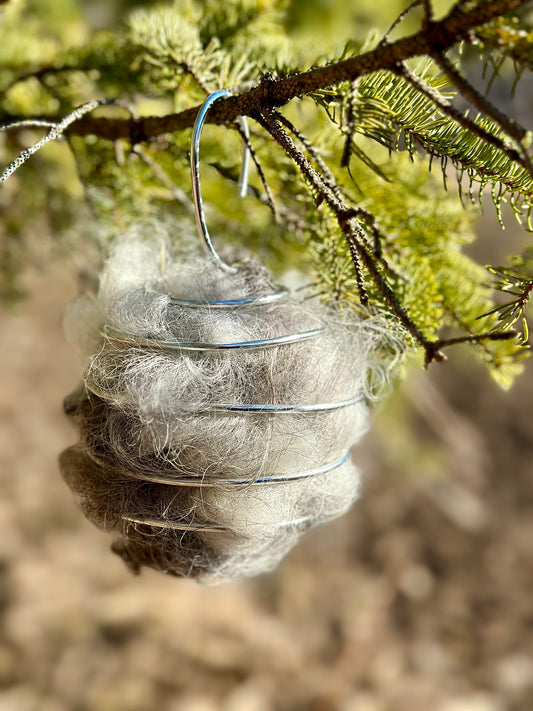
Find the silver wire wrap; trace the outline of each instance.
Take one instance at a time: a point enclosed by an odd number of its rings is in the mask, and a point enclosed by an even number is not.
[[[213,245],[206,225],[205,214],[201,197],[199,155],[201,133],[206,116],[212,104],[221,99],[233,95],[227,90],[219,90],[210,95],[206,100],[197,115],[192,131],[191,162],[192,188],[196,220],[201,239],[207,251],[217,266],[225,270],[232,270],[231,266],[227,264],[220,258]],[[239,122],[245,135],[239,193],[241,197],[245,197],[248,183],[249,155],[248,145],[249,131],[247,123],[244,117],[239,117]]]
[[[172,303],[193,308],[210,306],[212,308],[233,308],[241,306],[246,306],[268,304],[281,301],[291,293],[286,287],[279,286],[276,291],[263,295],[255,297],[249,297],[240,299],[204,301],[196,300],[189,300],[172,298]]]
[[[130,347],[149,348],[173,351],[220,351],[235,349],[255,349],[289,347],[295,343],[313,338],[322,332],[322,327],[296,333],[291,333],[272,338],[238,342],[215,343],[211,342],[163,341],[122,332],[106,324],[100,332],[106,340]],[[195,477],[184,475],[158,477],[141,472],[134,474],[135,478],[148,482],[178,487],[183,486],[200,488],[265,486],[304,479],[325,474],[338,468],[349,460],[349,450],[335,461],[312,469],[291,474],[274,474],[267,476],[241,478]],[[214,248],[207,228],[200,187],[199,164],[199,148],[201,132],[207,112],[215,101],[232,95],[228,90],[220,90],[208,97],[199,112],[193,128],[191,150],[192,188],[196,220],[201,241],[212,259],[213,265],[226,271],[234,271],[234,267],[229,266],[219,256]],[[358,392],[355,396],[335,402],[323,402],[311,404],[214,403],[200,412],[213,413],[213,416],[244,412],[262,414],[266,417],[282,415],[286,413],[319,413],[354,406],[365,401],[365,396]],[[284,299],[292,293],[285,287],[277,287],[275,291],[255,297],[206,301],[182,299],[171,297],[171,303],[184,307],[212,309],[229,309],[251,306],[259,308]],[[198,523],[193,520],[184,521],[153,517],[121,515],[125,524],[191,532],[228,532],[232,530],[216,524]],[[243,164],[240,183],[240,193],[243,197],[247,190],[249,154],[247,142],[249,133],[246,121],[241,117],[240,122],[244,135]],[[308,518],[296,519],[276,525],[297,527],[306,523]],[[105,398],[105,394],[91,388],[95,395]]]
[[[106,325],[102,330],[102,334],[105,338],[131,345],[172,350],[197,351],[210,351],[234,349],[253,349],[270,347],[289,344],[309,339],[319,334],[322,329],[315,329],[294,334],[290,334],[273,338],[248,341],[221,343],[205,342],[161,341],[140,338],[132,334],[125,334]]]
[[[275,483],[279,484],[292,482],[332,471],[346,462],[350,454],[349,450],[338,459],[325,465],[291,475],[283,474],[264,477],[259,477],[251,482],[248,478],[206,479],[199,479],[196,477],[179,477],[173,478],[148,476],[143,474],[140,478],[145,481],[174,486],[190,486],[200,488],[233,486],[244,487],[253,485],[255,486]]]
[[[162,519],[137,516],[123,516],[123,521],[137,525],[141,525],[156,528],[176,530],[187,532],[202,532],[209,533],[214,532],[231,533],[231,529],[218,525],[199,524],[194,522],[189,522],[169,521]],[[277,528],[288,527],[296,527],[304,525],[309,521],[303,517],[298,519],[291,519],[290,521],[282,522],[276,524]]]

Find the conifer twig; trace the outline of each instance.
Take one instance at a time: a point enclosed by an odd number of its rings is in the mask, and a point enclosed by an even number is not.
[[[338,204],[346,204],[346,197],[343,193],[333,173],[319,152],[314,146],[283,114],[276,112],[276,118],[302,145],[310,157],[318,167],[325,187],[335,196]],[[343,207],[347,216],[352,220],[359,220],[365,223],[372,234],[373,240],[373,245],[362,228],[357,227],[358,236],[366,243],[373,255],[386,271],[397,277],[402,278],[383,257],[381,247],[381,234],[375,222],[374,216],[367,210],[359,206]],[[358,260],[353,259],[356,269],[358,268]],[[364,289],[362,277],[359,285]]]
[[[324,201],[336,218],[340,228],[345,235],[354,266],[361,304],[366,305],[368,301],[363,277],[362,266],[364,266],[385,300],[404,328],[425,351],[425,363],[427,367],[432,361],[443,362],[446,358],[442,352],[444,348],[461,343],[483,343],[487,341],[508,340],[515,336],[515,331],[492,331],[481,334],[472,334],[445,339],[430,340],[426,338],[399,302],[394,292],[379,269],[377,255],[367,247],[362,228],[355,221],[359,216],[357,208],[350,207],[345,201],[338,185],[336,190],[332,190],[329,180],[315,169],[298,149],[290,137],[284,130],[282,124],[290,123],[276,112],[272,111],[255,117],[258,121],[269,133],[299,167],[315,192],[314,198],[318,206]]]
[[[393,312],[404,327],[425,350],[427,362],[444,360],[443,354],[421,332],[398,301],[393,291],[382,275],[373,256],[361,239],[354,221],[356,211],[345,203],[339,191],[332,191],[325,180],[298,149],[290,137],[284,130],[276,112],[272,111],[255,117],[300,168],[315,192],[315,201],[318,206],[322,202],[326,203],[335,216],[340,228],[346,236],[349,248],[354,264],[358,286],[363,286],[359,296],[363,304],[366,295],[360,265],[364,265]]]
[[[492,134],[477,123],[468,116],[458,110],[450,103],[443,99],[441,94],[436,91],[413,73],[404,64],[397,68],[396,73],[407,81],[418,91],[431,101],[446,115],[454,120],[471,133],[499,150],[503,153],[511,160],[519,164],[533,177],[533,170],[530,160],[514,148],[504,143],[501,138]]]
[[[526,129],[520,125],[517,121],[508,117],[495,106],[472,85],[453,65],[444,54],[434,53],[432,57],[436,63],[456,87],[463,97],[475,106],[480,112],[493,120],[510,137],[520,146],[523,158],[529,173],[533,175],[533,168],[529,157],[523,145],[523,141],[527,135]]]

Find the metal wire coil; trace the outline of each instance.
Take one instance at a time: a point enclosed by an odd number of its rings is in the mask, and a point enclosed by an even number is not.
[[[244,350],[285,347],[314,338],[323,332],[323,328],[315,328],[295,333],[290,333],[271,338],[232,342],[195,342],[176,340],[162,340],[125,333],[107,324],[101,328],[101,335],[109,342],[115,342],[127,346],[180,352]],[[134,477],[152,483],[180,487],[253,487],[287,483],[323,475],[340,467],[349,460],[349,450],[336,460],[312,469],[291,474],[271,474],[245,478],[193,477],[177,473],[175,477],[166,475],[156,476],[139,473]],[[304,404],[294,403],[277,404],[265,403],[213,403],[193,414],[211,413],[215,416],[224,414],[241,413],[275,416],[291,413],[300,413],[304,416],[354,406],[365,402],[363,393],[356,394],[340,401]],[[209,107],[217,100],[231,95],[228,91],[222,90],[211,95],[203,105],[197,117],[193,132],[191,151],[191,165],[194,203],[197,223],[201,239],[212,260],[214,268],[230,271],[234,268],[223,261],[214,249],[206,224],[200,189],[199,168],[199,142],[201,130]],[[290,296],[291,292],[285,287],[280,286],[266,294],[233,299],[206,300],[171,298],[171,304],[187,308],[222,309],[238,309],[242,307],[261,308],[280,301]],[[230,530],[223,526],[190,520],[184,521],[169,520],[163,517],[150,517],[121,515],[125,524],[181,531],[202,532],[226,532]],[[248,157],[247,142],[249,135],[245,119],[241,117],[240,121],[245,136],[241,190],[241,196],[246,193]],[[305,524],[306,519],[298,519],[276,524],[280,526],[297,526]],[[92,386],[91,390],[98,396],[105,399],[105,393]]]

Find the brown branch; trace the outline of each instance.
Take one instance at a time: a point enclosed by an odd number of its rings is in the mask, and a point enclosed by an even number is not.
[[[351,230],[346,230],[345,232],[347,239],[348,246],[354,267],[355,270],[356,282],[360,298],[360,302],[363,307],[368,307],[368,296],[365,284],[363,271],[362,270],[360,255],[360,246],[357,239],[353,239],[353,235]]]
[[[345,134],[345,141],[340,163],[341,167],[349,169],[352,152],[352,143],[354,136],[356,125],[355,116],[356,102],[356,98],[358,83],[357,79],[356,81],[351,82],[350,89],[347,95],[346,109],[343,118],[343,130]]]
[[[461,343],[482,343],[488,341],[512,339],[516,333],[499,331],[480,334],[473,334],[447,339],[430,340],[422,333],[398,300],[393,290],[387,282],[379,268],[379,258],[367,247],[365,237],[356,221],[359,216],[357,208],[350,207],[346,202],[339,186],[334,191],[330,186],[328,177],[323,175],[317,171],[297,148],[289,135],[284,131],[280,116],[274,110],[255,117],[299,167],[313,189],[315,201],[318,206],[324,201],[336,218],[340,228],[345,235],[354,266],[362,306],[368,303],[361,266],[364,266],[392,311],[406,330],[424,350],[426,367],[433,361],[443,362],[446,358],[441,349]]]
[[[434,345],[441,348],[462,343],[476,343],[488,340],[494,341],[499,340],[510,340],[517,335],[515,331],[491,331],[486,333],[474,335],[470,335],[461,337],[456,337],[448,339],[444,339],[434,342]]]
[[[423,25],[424,29],[429,29],[433,21],[433,11],[431,3],[431,0],[422,0],[422,4],[424,12]]]
[[[390,274],[401,279],[401,277],[384,258],[381,251],[381,234],[375,222],[374,216],[367,210],[359,206],[355,207],[348,207],[345,195],[337,182],[333,173],[320,153],[308,139],[282,114],[276,112],[275,119],[290,132],[301,144],[311,159],[318,167],[323,186],[322,190],[327,189],[334,197],[335,209],[339,210],[344,213],[344,222],[350,221],[358,236],[364,242],[380,265]],[[360,226],[353,222],[355,220],[365,223],[373,238],[373,244]],[[365,290],[362,277],[358,274],[358,284],[363,303],[365,299]],[[350,250],[356,271],[359,269],[359,261],[348,238]],[[307,169],[311,167],[309,163]]]
[[[285,116],[280,113],[276,113],[276,118],[301,144],[307,153],[319,168],[324,183],[334,196],[340,201],[342,200],[342,194],[339,186],[333,173],[319,152],[307,138]]]
[[[510,340],[516,337],[517,332],[513,330],[510,331],[491,331],[483,334],[471,335],[446,339],[440,339],[435,341],[429,342],[426,351],[425,365],[427,366],[431,361],[435,359],[434,352],[438,352],[442,357],[441,349],[464,343],[475,343],[483,345],[485,341],[497,341]],[[446,359],[443,357],[439,358],[439,360]]]
[[[415,34],[392,43],[382,44],[369,52],[328,65],[279,79],[267,74],[257,87],[238,96],[221,100],[211,109],[207,121],[217,125],[235,122],[238,116],[252,116],[264,110],[280,107],[295,98],[348,81],[353,81],[359,77],[381,70],[392,70],[405,60],[424,55],[433,56],[440,55],[468,36],[471,31],[501,15],[515,10],[527,4],[530,0],[491,0],[480,6],[465,12],[458,4],[443,20],[430,23]],[[194,107],[177,114],[159,117],[145,117],[134,119],[100,118],[84,118],[68,129],[71,134],[82,135],[94,134],[112,140],[127,138],[133,143],[149,140],[163,133],[177,131],[192,127],[200,107]]]
[[[285,132],[276,112],[269,111],[254,117],[284,150],[298,166],[315,192],[314,198],[318,207],[324,201],[336,218],[340,228],[346,237],[354,266],[362,304],[366,299],[366,291],[362,280],[361,265],[365,267],[391,309],[403,326],[424,349],[426,353],[426,362],[446,360],[434,342],[428,340],[418,328],[398,301],[396,295],[383,276],[375,260],[375,256],[367,249],[359,234],[361,228],[354,222],[358,211],[346,204],[339,189],[333,191],[324,177],[312,166],[304,155],[299,151],[289,135]]]

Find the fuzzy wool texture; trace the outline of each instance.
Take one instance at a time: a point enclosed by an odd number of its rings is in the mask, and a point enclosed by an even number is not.
[[[252,259],[241,260],[232,272],[217,268],[208,257],[174,251],[163,233],[146,236],[138,229],[117,240],[102,270],[98,294],[83,293],[70,305],[65,320],[66,337],[81,350],[86,366],[81,386],[65,400],[65,411],[79,425],[80,441],[61,455],[61,470],[89,520],[114,535],[113,549],[136,571],[145,565],[173,575],[193,577],[211,583],[250,577],[273,569],[306,529],[343,514],[359,495],[359,474],[350,457],[331,471],[291,480],[294,476],[338,461],[367,430],[369,418],[367,401],[373,397],[375,378],[381,373],[374,356],[381,333],[370,322],[359,322],[296,291],[278,302],[225,308],[180,305],[180,299],[209,301],[255,297],[277,290],[265,269]],[[165,347],[167,341],[228,343],[273,338],[321,328],[318,336],[288,344],[252,349],[193,351]],[[288,412],[212,411],[215,404],[309,405],[342,401],[361,395],[357,403],[328,411]],[[130,343],[105,336],[105,328],[128,336]],[[286,481],[259,483],[260,478],[285,477]],[[177,485],[185,477],[200,485]],[[155,518],[159,525],[137,522]]]

